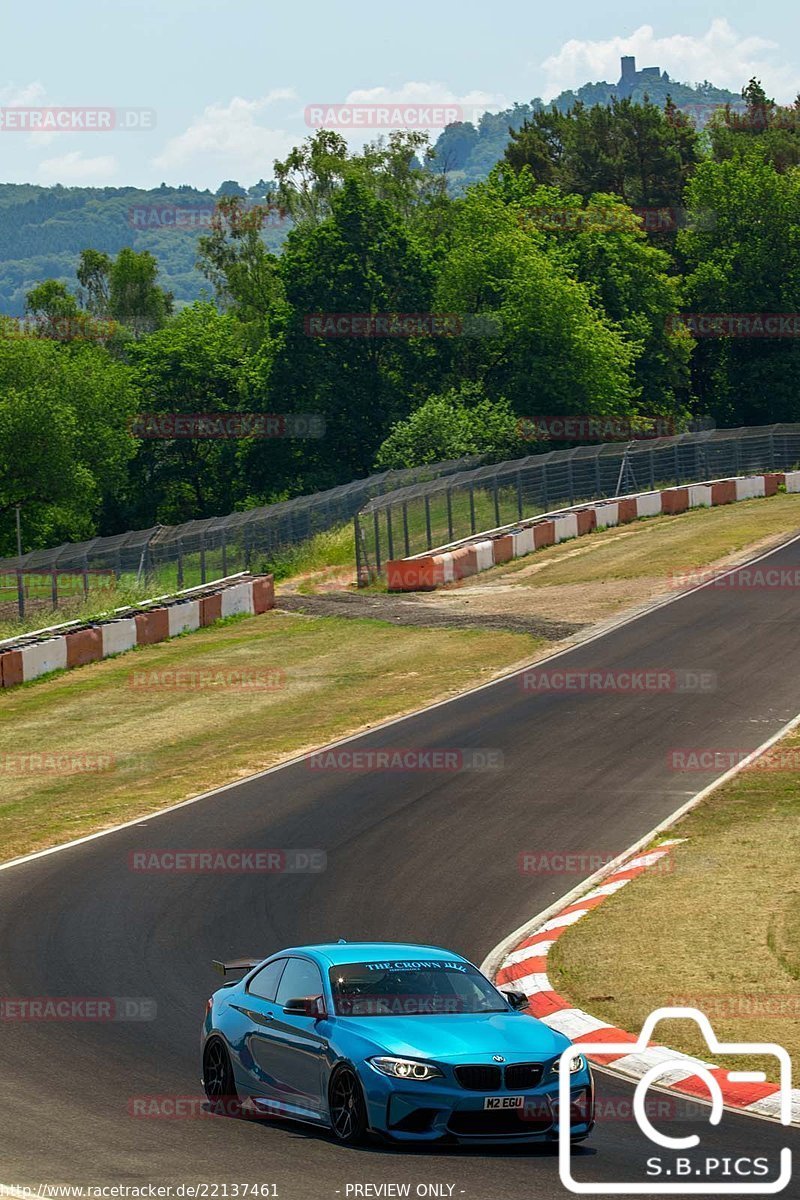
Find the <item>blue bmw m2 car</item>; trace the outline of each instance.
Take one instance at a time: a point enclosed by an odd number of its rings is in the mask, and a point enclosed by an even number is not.
[[[558,1087],[560,1056],[571,1044],[566,1037],[521,1011],[528,1003],[523,993],[500,992],[470,961],[441,948],[408,944],[340,942],[287,949],[262,961],[241,960],[215,964],[223,973],[245,971],[244,977],[222,987],[209,999],[202,1034],[202,1068],[205,1093],[216,1108],[297,1120],[326,1128],[341,1143],[357,1143],[372,1133],[395,1141],[508,1142],[556,1140],[559,1132]],[[578,1051],[567,1062],[571,1073],[570,1135],[576,1142],[585,1138],[593,1126],[594,1087],[587,1061]]]

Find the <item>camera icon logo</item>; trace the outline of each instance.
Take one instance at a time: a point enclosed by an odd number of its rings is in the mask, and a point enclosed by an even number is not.
[[[695,1168],[662,1173],[683,1178],[661,1183],[651,1177],[641,1182],[587,1182],[576,1180],[572,1172],[570,1121],[559,1121],[559,1171],[562,1185],[572,1193],[582,1195],[774,1195],[784,1190],[792,1179],[792,1151],[784,1146],[780,1153],[778,1178],[756,1182],[737,1179],[726,1183],[707,1175],[703,1183],[697,1178],[705,1173]],[[774,1057],[779,1065],[779,1102],[780,1124],[791,1125],[791,1059],[785,1048],[774,1043],[725,1043],[718,1040],[707,1016],[693,1007],[663,1007],[648,1015],[636,1043],[580,1042],[580,1049],[584,1055],[623,1056],[645,1052],[650,1045],[656,1025],[666,1019],[692,1020],[696,1022],[711,1053],[716,1055]],[[633,1111],[638,1127],[653,1144],[668,1152],[692,1150],[700,1146],[700,1137],[694,1134],[684,1137],[671,1137],[655,1129],[646,1111],[647,1090],[662,1078],[678,1072],[684,1077],[687,1073],[687,1059],[676,1054],[674,1058],[661,1061],[650,1067],[637,1083],[633,1101]],[[710,1098],[709,1124],[720,1125],[724,1109],[724,1097],[719,1080],[705,1065],[692,1063],[691,1074],[700,1077],[707,1085]],[[573,1045],[562,1053],[559,1065],[559,1113],[570,1113],[570,1074],[567,1062],[576,1053]],[[727,1071],[729,1083],[763,1083],[767,1080],[763,1072]],[[718,1159],[707,1158],[706,1163],[720,1163]]]

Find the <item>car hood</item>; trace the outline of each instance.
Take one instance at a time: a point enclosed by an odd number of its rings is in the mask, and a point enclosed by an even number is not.
[[[558,1056],[569,1044],[569,1039],[534,1018],[509,1012],[502,1013],[426,1015],[396,1017],[338,1017],[337,1023],[341,1029],[359,1035],[373,1044],[376,1051],[401,1056],[441,1060],[461,1059],[465,1062],[491,1061],[493,1055],[502,1055],[510,1061],[532,1057],[542,1060]]]

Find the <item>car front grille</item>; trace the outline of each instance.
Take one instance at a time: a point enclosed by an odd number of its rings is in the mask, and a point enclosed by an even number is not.
[[[462,1087],[469,1090],[487,1092],[497,1091],[504,1087],[510,1091],[522,1091],[534,1088],[540,1084],[543,1074],[543,1065],[538,1063],[511,1064],[504,1069],[498,1066],[479,1064],[455,1067],[456,1079]]]
[[[543,1073],[543,1065],[538,1063],[529,1063],[525,1064],[516,1064],[506,1067],[505,1074],[505,1085],[508,1090],[513,1092],[537,1087],[541,1081]]]
[[[495,1091],[500,1090],[502,1082],[502,1072],[500,1066],[484,1065],[456,1066],[455,1071],[456,1079],[463,1088],[476,1091]]]

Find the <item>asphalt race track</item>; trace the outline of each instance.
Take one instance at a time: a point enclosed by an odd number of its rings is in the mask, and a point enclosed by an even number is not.
[[[128,1108],[134,1097],[199,1097],[198,1033],[205,1000],[220,980],[209,968],[212,957],[269,953],[284,946],[339,937],[410,940],[447,945],[479,962],[498,941],[580,881],[576,876],[522,875],[517,860],[527,850],[602,855],[621,852],[713,779],[713,774],[670,770],[667,751],[677,747],[756,748],[800,711],[800,643],[795,589],[703,588],[571,651],[556,662],[571,669],[648,667],[716,673],[717,690],[636,694],[592,693],[530,694],[516,676],[362,737],[351,748],[480,748],[503,752],[504,769],[464,772],[311,770],[303,761],[98,839],[0,871],[0,996],[152,996],[158,1006],[155,1020],[132,1022],[0,1022],[0,1184],[276,1183],[281,1200],[355,1196],[354,1184],[445,1185],[440,1194],[477,1200],[564,1196],[553,1151],[340,1149],[318,1133],[287,1124],[259,1123],[204,1115],[175,1120],[131,1117]],[[129,870],[128,854],[136,849],[322,848],[328,861],[325,873],[296,875],[147,875]],[[582,1177],[617,1182],[641,1178],[649,1148],[629,1119],[602,1121],[575,1164]],[[710,1155],[773,1154],[784,1144],[800,1151],[797,1134],[770,1123],[726,1115],[719,1129],[702,1133]],[[628,1104],[633,1090],[604,1076],[598,1090],[604,1105]],[[772,552],[764,566],[800,569],[800,540]]]

